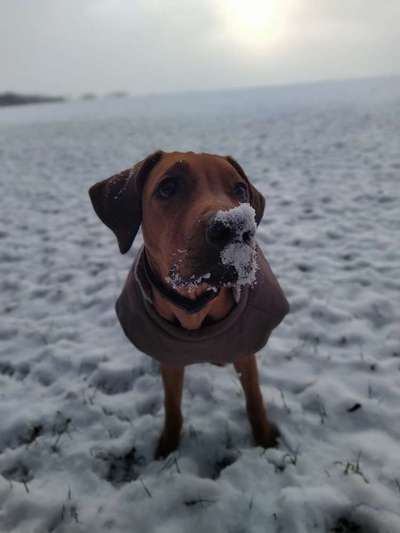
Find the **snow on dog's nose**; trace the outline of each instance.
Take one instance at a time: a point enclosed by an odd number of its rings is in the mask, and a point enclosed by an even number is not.
[[[255,274],[257,269],[255,247],[255,234],[256,228],[255,215],[255,211],[248,203],[244,203],[239,206],[226,211],[219,211],[213,216],[208,225],[206,238],[208,242],[220,250],[220,259],[222,264],[227,266],[234,267],[238,275],[237,285],[253,284],[255,280]]]
[[[206,239],[208,243],[220,249],[231,243],[251,245],[254,238],[256,228],[255,217],[255,210],[248,204],[242,204],[235,208],[225,211],[220,210],[215,215],[211,216],[208,222],[206,234]]]

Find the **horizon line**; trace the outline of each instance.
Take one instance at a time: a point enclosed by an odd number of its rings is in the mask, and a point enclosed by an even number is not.
[[[321,78],[313,80],[281,82],[272,82],[265,84],[234,86],[229,87],[224,86],[213,88],[194,88],[170,90],[161,92],[151,91],[132,93],[127,89],[117,89],[99,93],[90,90],[86,90],[76,95],[33,91],[23,92],[16,89],[6,89],[0,92],[0,94],[13,93],[23,96],[40,96],[51,97],[55,96],[64,98],[67,100],[80,100],[86,95],[93,95],[94,99],[112,96],[122,92],[123,97],[134,98],[142,98],[168,96],[174,96],[196,94],[226,92],[233,92],[249,90],[278,89],[291,88],[291,87],[313,85],[321,85],[329,83],[361,82],[366,81],[394,79],[400,78],[400,73],[389,73],[385,74],[352,77],[326,78]]]

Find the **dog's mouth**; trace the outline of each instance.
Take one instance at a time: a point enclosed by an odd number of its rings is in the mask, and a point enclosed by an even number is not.
[[[208,273],[208,277],[206,281],[209,286],[213,286],[219,288],[232,286],[236,284],[238,280],[238,275],[237,271],[233,265],[226,265],[222,264],[217,264],[210,268]]]
[[[206,284],[199,279],[196,279],[196,285],[194,285],[194,279],[190,281],[192,289],[183,294],[176,288],[172,286],[170,282],[166,284],[156,275],[152,271],[145,257],[144,264],[145,272],[148,280],[160,293],[165,298],[181,309],[191,314],[195,314],[202,310],[205,306],[219,294],[220,288]],[[165,279],[168,281],[169,277]]]
[[[194,273],[190,275],[185,275],[180,272],[176,265],[173,265],[166,280],[169,285],[176,290],[181,289],[187,289],[188,293],[195,295],[210,289],[219,289],[223,287],[234,285],[238,279],[238,275],[236,270],[233,266],[221,264],[208,268],[206,273],[202,274],[198,274]]]
[[[206,254],[191,256],[186,258],[185,264],[189,264],[187,268],[183,268],[183,261],[178,262],[173,264],[165,281],[169,285],[176,290],[185,289],[190,293],[197,294],[209,289],[219,289],[225,287],[233,287],[245,285],[252,285],[255,280],[255,274],[257,267],[255,259],[255,245],[250,245],[235,247],[235,242],[226,247],[218,255],[214,252]],[[185,274],[188,269],[192,274]]]

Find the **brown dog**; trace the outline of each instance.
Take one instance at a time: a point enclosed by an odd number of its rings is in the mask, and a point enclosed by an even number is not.
[[[157,151],[133,167],[94,185],[89,192],[95,210],[99,218],[116,234],[121,253],[128,252],[141,224],[145,246],[138,255],[116,307],[118,317],[127,336],[139,349],[159,360],[165,395],[165,422],[155,455],[163,458],[178,447],[182,424],[181,403],[185,365],[203,361],[221,364],[233,362],[244,390],[248,415],[256,443],[264,447],[275,446],[279,432],[267,418],[259,384],[255,352],[265,345],[271,332],[288,312],[288,304],[269,266],[254,240],[255,227],[263,216],[265,202],[263,196],[250,183],[242,168],[233,158],[214,155]]]

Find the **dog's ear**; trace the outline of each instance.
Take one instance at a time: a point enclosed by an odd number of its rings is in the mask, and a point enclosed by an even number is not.
[[[262,219],[264,213],[265,205],[265,198],[251,183],[243,169],[240,165],[234,158],[230,156],[226,156],[225,158],[235,169],[239,174],[239,175],[245,179],[249,186],[250,192],[250,204],[254,209],[256,214],[255,218],[257,226]]]
[[[89,194],[94,210],[102,222],[113,231],[117,238],[120,251],[123,254],[129,250],[138,231],[142,220],[142,189],[147,176],[151,170],[162,157],[162,151],[158,151],[153,153],[132,167],[95,184],[89,190]]]

